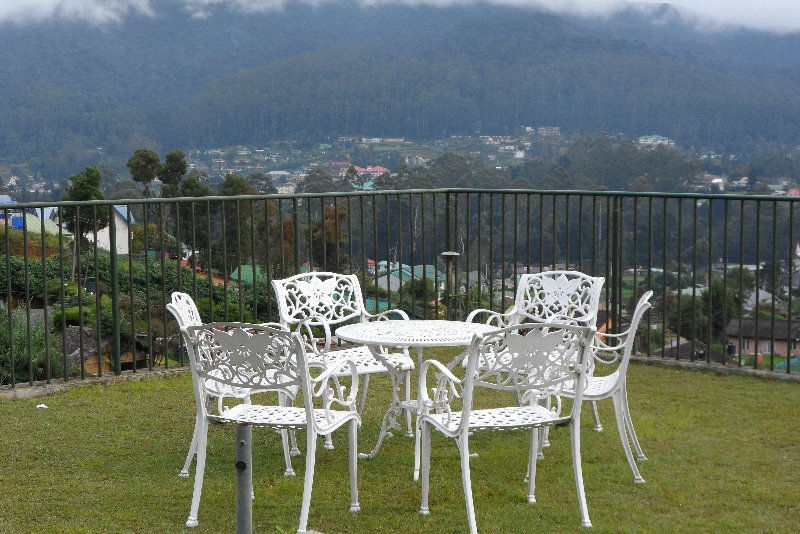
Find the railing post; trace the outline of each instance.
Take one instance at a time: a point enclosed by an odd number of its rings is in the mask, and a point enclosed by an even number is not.
[[[118,375],[121,374],[121,367],[119,313],[119,290],[118,283],[116,226],[114,216],[115,208],[112,204],[109,208],[110,267],[110,286],[112,309],[113,326],[112,339],[112,357],[114,364],[114,373]]]

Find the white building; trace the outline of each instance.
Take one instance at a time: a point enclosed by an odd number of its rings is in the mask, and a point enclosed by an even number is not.
[[[114,205],[112,212],[114,219],[116,239],[116,254],[125,255],[129,254],[128,241],[128,234],[129,230],[128,221],[129,216],[127,206],[119,205]],[[97,232],[97,244],[98,248],[111,251],[110,224]],[[88,241],[93,242],[95,233],[91,232],[87,234]],[[130,216],[130,225],[134,224],[132,213]]]

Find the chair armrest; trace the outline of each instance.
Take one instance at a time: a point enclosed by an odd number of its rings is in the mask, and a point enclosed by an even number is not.
[[[294,331],[299,334],[307,351],[311,352],[318,357],[323,357],[330,350],[332,339],[331,331],[327,321],[317,318],[313,319],[307,319],[300,322]],[[315,333],[312,327],[322,327],[324,336],[324,342],[322,350],[318,345],[322,338],[317,338]]]
[[[446,412],[450,413],[450,401],[460,397],[457,387],[462,386],[463,381],[454,375],[447,367],[437,360],[425,360],[419,370],[418,399],[419,409],[426,414],[433,410],[437,413]],[[437,384],[435,388],[430,388],[433,393],[433,398],[429,397],[427,383],[427,374],[430,366],[434,366],[436,370],[436,378]]]
[[[487,314],[488,316],[484,322],[487,324],[494,325],[500,328],[511,325],[516,312],[503,313],[485,309],[475,309],[466,317],[466,322],[470,323],[475,322],[476,317],[481,314]]]
[[[391,320],[390,314],[394,314],[398,315],[401,320],[410,320],[406,312],[400,309],[392,309],[376,314],[372,314],[366,311],[363,312],[364,317],[368,320]]]
[[[352,411],[356,411],[356,400],[358,395],[359,379],[355,363],[351,360],[338,360],[323,368],[323,370],[317,377],[309,377],[313,397],[321,397],[327,410],[331,403],[336,403],[346,407]],[[345,398],[344,394],[347,387],[341,384],[339,374],[344,368],[349,368],[351,383],[349,395]]]

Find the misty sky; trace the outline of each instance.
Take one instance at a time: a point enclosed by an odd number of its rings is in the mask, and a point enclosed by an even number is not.
[[[96,24],[122,21],[127,14],[136,13],[152,16],[158,16],[158,6],[168,1],[185,4],[188,16],[207,16],[208,6],[228,4],[233,9],[250,12],[278,8],[288,0],[0,0],[0,22],[29,23],[53,20],[84,20]],[[800,0],[764,0],[757,2],[750,0],[671,0],[672,5],[686,8],[685,17],[702,27],[711,29],[734,25],[739,25],[755,29],[783,32],[800,30]],[[492,3],[525,6],[539,6],[561,13],[575,13],[592,16],[606,14],[618,9],[624,4],[621,0],[486,0]],[[421,3],[444,6],[464,2],[474,3],[474,0],[360,0],[365,4],[388,2],[412,4]],[[307,0],[311,4],[334,2],[338,0]],[[657,4],[663,2],[652,0],[640,0],[640,4]]]

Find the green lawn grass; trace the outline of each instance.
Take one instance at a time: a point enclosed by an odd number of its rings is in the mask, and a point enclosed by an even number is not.
[[[629,396],[634,422],[648,461],[639,464],[647,484],[636,485],[622,453],[609,400],[599,406],[605,431],[593,433],[590,410],[583,411],[582,452],[587,501],[595,532],[795,532],[800,521],[797,491],[800,486],[800,427],[797,416],[800,385],[633,364],[629,372]],[[189,375],[79,388],[49,397],[0,403],[0,533],[185,532],[193,481],[178,477],[191,437],[194,408]],[[419,516],[420,485],[412,481],[413,441],[400,435],[388,439],[376,459],[359,461],[360,513],[349,514],[346,429],[334,435],[335,450],[319,447],[309,527],[326,533],[423,532],[464,532],[467,528],[457,450],[452,441],[433,436],[430,516]],[[471,463],[478,526],[481,532],[573,532],[581,530],[571,467],[568,429],[554,429],[537,474],[537,504],[525,501],[526,432],[476,433],[470,440],[471,450],[480,454]],[[263,429],[254,430],[254,532],[293,532],[298,522],[305,457],[293,458],[298,477],[284,478],[279,435]],[[209,437],[209,454],[197,533],[234,532],[235,502],[234,427],[212,424]],[[388,393],[388,379],[373,379],[359,439],[360,451],[373,446]],[[484,403],[497,402],[497,396],[482,399]]]

